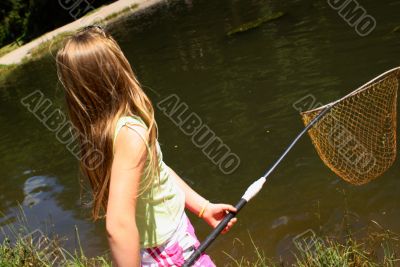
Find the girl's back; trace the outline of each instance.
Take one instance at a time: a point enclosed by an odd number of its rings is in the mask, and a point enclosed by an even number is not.
[[[140,183],[140,189],[141,193],[138,197],[136,207],[136,224],[141,231],[139,231],[141,247],[148,248],[155,247],[163,244],[172,234],[178,226],[184,213],[185,199],[184,193],[174,182],[170,175],[169,169],[162,159],[162,153],[157,140],[157,151],[160,170],[159,179],[150,179],[150,185],[146,180],[146,172],[142,175],[142,179]],[[124,116],[119,119],[115,128],[115,140],[120,130],[124,125],[134,130],[134,126],[142,127],[147,130],[146,126],[140,118],[136,116]],[[147,138],[142,136],[144,142]],[[149,161],[147,159],[147,166]],[[150,214],[153,216],[148,216]]]

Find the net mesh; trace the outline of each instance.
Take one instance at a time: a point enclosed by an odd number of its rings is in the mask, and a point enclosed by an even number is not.
[[[352,184],[359,185],[367,183],[383,174],[393,163],[396,157],[397,92],[399,84],[400,67],[383,74],[341,99],[328,105],[333,105],[330,112],[323,116],[308,132],[319,155],[326,165],[339,176]],[[327,105],[301,113],[305,125],[309,124]]]

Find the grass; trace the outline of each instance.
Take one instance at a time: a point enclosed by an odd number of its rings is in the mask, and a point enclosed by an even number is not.
[[[292,260],[288,259],[277,261],[266,257],[264,251],[258,247],[250,236],[251,244],[249,249],[255,253],[251,260],[244,257],[235,258],[223,251],[229,260],[225,262],[225,266],[248,267],[376,267],[391,267],[400,266],[400,259],[398,254],[400,250],[400,235],[381,227],[377,222],[373,221],[365,228],[352,231],[348,218],[349,214],[345,213],[342,226],[339,230],[341,234],[329,235],[317,235],[311,229],[298,236],[294,237],[291,251],[293,255]],[[30,231],[27,226],[28,222],[21,206],[19,215],[16,219],[17,223],[12,226],[1,227],[0,231],[5,238],[0,244],[0,267],[45,267],[56,266],[79,267],[111,267],[112,265],[108,254],[101,255],[96,257],[87,257],[82,248],[77,227],[75,231],[78,249],[71,252],[62,247],[66,238],[45,234],[39,230]]]
[[[66,238],[61,238],[55,235],[47,235],[38,229],[31,231],[27,228],[28,222],[22,209],[20,206],[20,214],[17,218],[17,224],[1,228],[2,235],[5,237],[0,244],[0,267],[48,267],[55,266],[78,267],[112,267],[111,262],[108,255],[104,255],[90,258],[85,255],[81,245],[77,228],[75,228],[76,232],[76,236],[78,243],[78,249],[72,252],[63,248],[63,242]]]
[[[382,235],[380,241],[380,246],[372,248],[366,243],[362,242],[358,242],[352,238],[346,239],[344,243],[338,241],[333,238],[316,238],[310,242],[310,240],[299,240],[300,244],[304,242],[312,246],[305,249],[303,245],[297,244],[293,253],[296,261],[290,263],[286,263],[282,261],[278,263],[265,257],[264,253],[253,243],[255,254],[255,259],[249,260],[245,258],[236,259],[225,253],[232,262],[234,266],[241,267],[276,267],[280,266],[303,267],[378,267],[382,266],[387,267],[394,267],[400,265],[400,260],[396,252],[396,246],[398,250],[398,239],[393,239],[393,236],[386,236],[382,240]],[[369,236],[369,241],[375,237]]]
[[[100,256],[92,258],[87,258],[82,251],[69,252],[58,245],[55,239],[51,239],[47,237],[41,237],[39,241],[32,239],[34,238],[19,237],[13,244],[7,237],[0,246],[0,266],[9,267],[26,267],[30,266],[39,267],[61,266],[76,267],[90,267],[98,266],[107,267],[112,266],[107,256]]]
[[[0,82],[6,79],[7,76],[19,66],[14,64],[10,65],[1,65],[0,63]]]
[[[79,250],[71,252],[62,247],[62,240],[56,237],[51,238],[42,234],[40,231],[36,231],[34,235],[28,234],[24,236],[20,235],[16,236],[13,243],[10,238],[6,237],[0,245],[0,267],[26,267],[30,266],[39,267],[63,266],[72,267],[96,267],[94,266],[108,267],[112,266],[108,256],[107,255],[90,258],[86,256],[80,247]]]
[[[18,66],[14,64],[10,65],[4,65],[0,64],[0,76],[3,73],[7,72],[16,68]]]
[[[255,259],[249,260],[245,258],[236,259],[225,253],[234,265],[238,267],[276,267],[280,266],[307,267],[327,266],[332,267],[376,267],[380,266],[391,267],[399,266],[400,260],[397,256],[399,241],[399,236],[389,231],[381,229],[371,232],[364,240],[358,241],[350,236],[341,242],[332,237],[319,237],[315,236],[297,240],[294,244],[295,249],[293,252],[296,260],[292,263],[276,262],[267,258],[262,250],[256,246],[253,240],[251,240],[255,257]],[[107,267],[111,267],[112,265],[107,255],[90,258],[85,256],[84,252],[80,244],[79,236],[77,233],[78,246],[78,250],[70,252],[62,248],[62,239],[55,237],[49,237],[44,235],[39,231],[30,234],[26,234],[26,228],[18,228],[20,229],[15,242],[11,242],[11,238],[5,238],[0,245],[0,266],[15,267],[20,266],[25,267],[32,266],[45,267],[59,265],[70,267],[92,267],[96,266]],[[307,247],[303,246],[307,243]]]
[[[0,49],[0,57],[1,57],[6,54],[14,50],[22,45],[23,44],[22,42],[19,46],[16,42],[13,42],[13,43],[6,45],[1,48]]]
[[[64,32],[49,40],[42,43],[30,51],[29,56],[29,57],[24,58],[23,63],[24,63],[30,60],[34,60],[39,58],[48,53],[53,55],[61,46],[65,38],[71,35],[73,33],[71,32]]]
[[[254,249],[255,259],[250,260],[244,257],[239,258],[241,259],[236,259],[229,254],[225,252],[223,252],[232,262],[235,266],[240,267],[268,267],[266,266],[274,267],[278,265],[271,260],[266,257],[263,251],[258,248],[254,242],[250,235],[250,238],[252,245]]]
[[[129,11],[136,9],[139,5],[137,4],[131,4],[133,5],[129,6],[118,12],[113,13],[109,15],[103,20],[100,22],[106,22],[111,20]]]
[[[377,250],[369,248],[365,243],[360,243],[350,238],[343,244],[335,240],[325,239],[321,239],[315,240],[313,247],[308,250],[298,250],[299,253],[296,256],[296,262],[294,266],[302,267],[319,266],[332,266],[355,267],[393,266],[396,266],[397,259],[396,259],[394,254],[390,254],[388,249],[382,247],[384,257],[381,260],[376,257]],[[385,243],[387,247],[391,247],[387,241]]]

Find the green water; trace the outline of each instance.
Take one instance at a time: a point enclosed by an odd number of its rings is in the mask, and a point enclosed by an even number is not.
[[[400,23],[398,16],[400,1],[390,0],[381,2],[369,0],[358,1],[377,22],[377,28],[367,37],[361,37],[324,1],[241,1],[171,1],[140,15],[131,16],[113,24],[109,30],[119,42],[154,104],[174,93],[211,128],[240,159],[240,166],[233,173],[226,175],[191,142],[191,137],[186,135],[166,116],[158,109],[156,115],[159,126],[160,141],[166,162],[191,184],[193,188],[211,201],[235,203],[249,184],[262,175],[303,127],[298,112],[291,106],[299,99],[311,93],[323,104],[337,99],[381,73],[399,65],[400,33],[391,33]],[[63,105],[62,88],[57,82],[53,56],[49,55],[43,59],[24,65],[2,82],[0,93],[0,156],[2,181],[0,185],[0,226],[10,225],[15,222],[20,202],[32,229],[40,227],[68,237],[67,246],[72,249],[76,244],[74,225],[78,227],[84,249],[91,255],[97,255],[108,249],[103,222],[91,223],[90,212],[82,203],[88,199],[85,193],[81,202],[78,174],[77,161],[46,127],[19,102],[23,97],[36,90],[41,90],[53,103],[54,109]],[[236,257],[254,255],[249,236],[270,257],[289,259],[293,237],[309,229],[324,233],[335,233],[341,226],[346,208],[351,214],[351,224],[357,229],[366,226],[371,219],[396,232],[400,232],[400,220],[398,162],[381,178],[364,186],[357,187],[347,184],[325,167],[317,155],[307,136],[300,142],[268,180],[264,190],[241,212],[238,223],[230,233],[219,238],[208,251],[219,266],[230,265],[222,250]],[[284,12],[285,16],[251,31],[227,37],[226,33],[242,24],[276,12]],[[202,240],[211,230],[206,224],[192,217],[198,235]]]

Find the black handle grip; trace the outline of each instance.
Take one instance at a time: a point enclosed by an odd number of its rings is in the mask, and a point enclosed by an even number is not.
[[[224,218],[210,234],[191,255],[185,262],[182,266],[185,267],[189,267],[193,265],[194,263],[201,255],[211,244],[225,228],[231,219],[234,218],[247,202],[245,199],[240,199],[240,201],[236,204],[235,208],[238,209],[236,213],[229,212]]]

